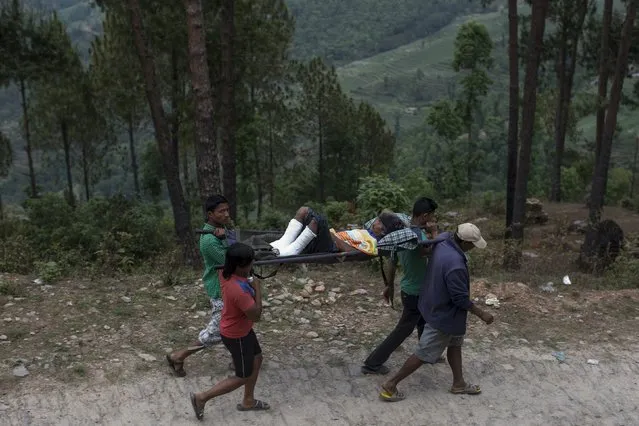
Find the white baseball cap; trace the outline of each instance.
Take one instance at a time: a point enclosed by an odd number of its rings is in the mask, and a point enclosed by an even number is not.
[[[475,225],[471,223],[462,223],[457,228],[457,236],[463,241],[472,242],[477,248],[482,249],[486,248],[487,244],[481,235],[479,228]]]

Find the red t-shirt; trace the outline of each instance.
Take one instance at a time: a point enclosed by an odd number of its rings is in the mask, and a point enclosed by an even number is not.
[[[220,332],[224,337],[231,338],[238,338],[245,337],[250,331],[253,325],[253,321],[249,320],[244,312],[253,306],[255,302],[254,298],[255,292],[246,279],[236,275],[232,275],[229,279],[225,279],[220,272],[220,281],[222,293],[223,307],[220,325]]]

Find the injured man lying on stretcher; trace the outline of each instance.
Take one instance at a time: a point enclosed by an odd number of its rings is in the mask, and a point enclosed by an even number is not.
[[[284,235],[279,239],[270,243],[273,248],[277,250],[280,256],[293,256],[302,254],[359,251],[371,255],[376,254],[377,242],[386,235],[397,230],[408,227],[409,226],[391,211],[384,211],[373,221],[369,228],[337,232],[330,227],[325,217],[315,212],[309,207],[300,207],[295,216],[289,223]]]

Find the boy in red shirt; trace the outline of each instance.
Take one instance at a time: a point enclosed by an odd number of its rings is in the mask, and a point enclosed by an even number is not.
[[[266,410],[270,408],[269,404],[254,398],[254,389],[262,362],[262,352],[255,333],[252,328],[254,323],[260,320],[262,309],[262,301],[261,287],[259,281],[253,279],[250,275],[254,258],[254,251],[250,246],[240,243],[236,243],[229,247],[226,255],[225,264],[220,279],[223,301],[224,305],[221,316],[220,331],[222,341],[231,354],[235,370],[235,377],[229,377],[220,382],[207,391],[199,393],[191,393],[190,398],[197,419],[202,421],[205,404],[211,399],[230,392],[244,385],[244,397],[242,402],[236,406],[239,411]]]

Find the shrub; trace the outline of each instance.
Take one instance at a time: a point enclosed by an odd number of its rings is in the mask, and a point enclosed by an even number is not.
[[[615,204],[619,204],[620,201],[629,194],[632,174],[630,171],[620,168],[613,168],[609,173],[606,189],[606,203],[611,205]]]
[[[357,201],[358,211],[361,218],[366,220],[376,215],[383,209],[390,209],[396,212],[404,212],[408,210],[410,204],[403,188],[386,177],[378,176],[374,176],[363,179],[358,192]]]

